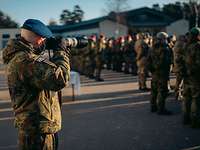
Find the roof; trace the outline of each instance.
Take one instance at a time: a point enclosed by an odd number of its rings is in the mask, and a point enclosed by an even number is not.
[[[83,21],[79,23],[68,25],[57,25],[49,26],[50,30],[54,33],[61,33],[67,31],[74,31],[84,29],[89,29],[98,27],[100,22],[104,21],[105,20],[109,18],[106,16],[104,16],[102,17],[97,18],[84,21]]]
[[[127,22],[127,25],[131,27],[164,27],[168,25],[175,20],[172,19],[166,15],[162,12],[157,10],[146,7],[142,7],[142,8],[126,11],[120,13],[121,16],[126,18]],[[50,30],[54,33],[59,33],[73,31],[77,31],[85,29],[97,28],[99,27],[99,23],[105,20],[109,20],[116,21],[116,18],[114,18],[110,16],[104,16],[102,17],[101,17],[89,20],[83,21],[82,22],[70,25],[59,25],[49,26]]]
[[[142,7],[142,8],[132,10],[123,12],[121,13],[126,16],[126,18],[128,21],[128,25],[134,27],[160,27],[169,25],[170,23],[174,21],[174,20],[162,12],[151,8],[146,7]]]

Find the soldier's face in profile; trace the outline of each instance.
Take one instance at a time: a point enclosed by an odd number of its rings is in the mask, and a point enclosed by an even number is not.
[[[200,41],[200,33],[197,37],[198,41]]]
[[[40,46],[44,45],[46,38],[40,37],[38,36],[36,39],[36,40],[35,48],[42,47]]]

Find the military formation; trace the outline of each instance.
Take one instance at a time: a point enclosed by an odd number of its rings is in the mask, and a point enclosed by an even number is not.
[[[187,34],[177,37],[174,35],[169,36],[167,33],[163,32],[158,33],[153,36],[148,33],[140,33],[124,36],[117,38],[107,38],[103,35],[98,36],[92,35],[89,39],[89,46],[81,50],[73,49],[72,54],[71,63],[72,69],[77,71],[96,81],[105,81],[101,76],[102,69],[112,70],[118,72],[123,72],[126,74],[131,74],[134,76],[138,75],[138,89],[142,91],[151,91],[150,108],[151,112],[155,112],[161,115],[170,115],[173,113],[165,108],[165,100],[169,94],[170,88],[174,90],[176,100],[182,100],[183,104],[183,123],[191,125],[191,127],[200,127],[200,86],[199,82],[200,56],[199,48],[200,32],[199,28],[194,27]],[[176,79],[175,85],[170,85],[170,76],[171,74],[175,75]],[[151,88],[147,88],[146,81],[147,77],[151,77]]]
[[[61,128],[61,101],[59,91],[68,84],[70,77],[70,68],[88,77],[97,81],[104,81],[101,75],[102,69],[106,69],[127,74],[138,75],[138,89],[144,92],[151,90],[150,107],[150,111],[159,115],[170,115],[173,113],[167,109],[165,105],[166,98],[169,94],[169,85],[171,71],[176,77],[176,82],[174,87],[175,97],[178,100],[181,96],[183,109],[183,124],[189,125],[193,128],[200,128],[200,48],[200,28],[192,28],[187,34],[179,36],[177,39],[174,35],[170,36],[164,32],[160,32],[153,36],[148,33],[140,33],[132,35],[122,36],[118,38],[106,38],[103,34],[98,37],[94,35],[89,38],[89,42],[86,48],[70,50],[62,40],[54,38],[51,32],[40,20],[30,19],[26,20],[21,29],[21,35],[19,38],[10,40],[3,52],[3,58],[4,62],[7,66],[7,74],[9,90],[13,109],[15,117],[15,126],[18,130],[18,142],[20,150],[56,150],[58,147],[58,132]],[[53,50],[53,55],[47,59],[41,55],[46,50]],[[151,89],[147,88],[146,81],[147,77],[151,77]]]

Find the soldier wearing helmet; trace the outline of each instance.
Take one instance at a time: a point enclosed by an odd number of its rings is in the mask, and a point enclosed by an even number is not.
[[[148,89],[146,85],[147,71],[147,66],[146,68],[147,62],[147,58],[149,49],[149,45],[144,41],[144,37],[143,34],[140,34],[138,35],[139,39],[135,42],[134,48],[137,56],[136,57],[137,64],[138,70],[138,76],[139,90],[148,91]]]
[[[195,27],[190,30],[188,43],[186,44],[185,55],[185,65],[183,71],[184,86],[183,95],[184,96],[183,103],[183,123],[186,124],[191,125],[191,127],[196,128],[200,128],[200,77],[199,79],[200,73],[200,28],[196,27]]]
[[[151,112],[156,112],[160,115],[169,115],[172,113],[166,109],[165,105],[165,101],[167,97],[168,93],[167,85],[169,77],[170,57],[167,42],[167,37],[168,37],[167,33],[163,32],[159,32],[156,37],[156,38],[153,43],[153,46],[148,56],[147,63],[148,68],[152,75],[151,86],[151,102],[150,100],[151,108]]]

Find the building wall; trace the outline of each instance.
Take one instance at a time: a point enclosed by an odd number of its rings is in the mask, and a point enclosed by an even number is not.
[[[98,36],[99,32],[99,28],[90,28],[92,29],[80,30],[68,32],[64,32],[61,34],[63,37],[72,36],[82,36],[83,35],[88,36],[93,34],[97,34]]]
[[[189,22],[187,20],[183,19],[182,19],[180,20],[179,20],[170,24],[170,25],[166,27],[166,32],[169,34],[175,34],[177,36],[182,35],[188,32],[189,28]]]
[[[78,30],[76,31],[64,32],[60,34],[65,37],[70,36],[77,36],[84,35],[88,36],[96,34],[96,35],[103,34],[107,37],[117,37],[125,35],[127,35],[128,29],[125,25],[118,24],[118,23],[107,20],[103,21],[99,23],[99,27],[98,28],[94,28],[83,30]]]
[[[107,37],[116,37],[114,38],[121,36],[127,35],[128,31],[128,27],[124,25],[116,23],[117,22],[113,22],[109,20],[104,20],[106,21],[100,22],[99,27],[100,33],[104,34]]]
[[[151,34],[152,35],[156,35],[157,33],[163,31],[161,32],[166,32],[166,27],[130,27],[129,30],[130,34],[143,32],[143,33],[147,32]]]
[[[6,29],[0,29],[0,49],[1,49],[6,45],[7,41],[11,38],[16,38],[16,35],[17,37],[20,33],[20,29],[18,28],[10,28],[12,29],[8,28]]]

